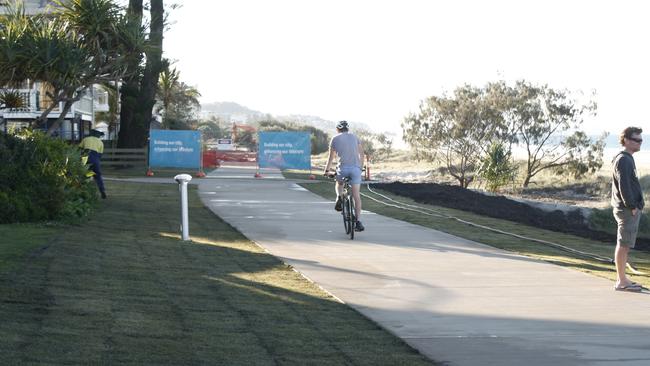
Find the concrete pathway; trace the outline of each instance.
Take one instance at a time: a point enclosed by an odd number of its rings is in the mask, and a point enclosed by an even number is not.
[[[358,234],[353,241],[344,235],[341,216],[333,210],[333,203],[307,191],[291,181],[279,179],[253,179],[254,169],[222,167],[200,181],[199,190],[206,206],[250,238],[346,303],[403,339],[428,357],[454,365],[526,365],[631,365],[650,366],[650,295],[615,292],[610,281],[503,251],[433,230],[367,212],[361,216],[367,231]]]

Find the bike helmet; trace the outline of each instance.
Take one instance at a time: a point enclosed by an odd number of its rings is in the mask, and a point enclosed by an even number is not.
[[[336,126],[337,129],[341,130],[348,129],[348,122],[344,120],[343,121],[339,121]]]

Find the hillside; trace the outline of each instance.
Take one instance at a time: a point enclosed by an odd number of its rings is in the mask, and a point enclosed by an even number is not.
[[[205,112],[211,112],[220,115],[236,114],[251,115],[263,115],[263,113],[246,107],[234,102],[215,102],[211,103],[201,103],[201,110]]]
[[[274,115],[252,109],[234,102],[214,102],[210,103],[201,103],[201,110],[203,114],[215,114],[229,122],[233,116],[237,116],[237,121],[251,123],[267,119],[274,119],[283,122],[293,122],[298,124],[311,126],[327,132],[331,131],[335,129],[336,121],[327,120],[318,116],[294,114],[284,115]],[[369,125],[361,122],[349,121],[354,129],[360,129],[373,130]]]

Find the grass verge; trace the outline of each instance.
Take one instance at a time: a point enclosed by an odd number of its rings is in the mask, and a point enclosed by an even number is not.
[[[580,257],[555,248],[478,228],[445,218],[434,217],[383,205],[366,198],[363,198],[363,209],[379,214],[437,230],[502,249],[585,272],[612,280],[616,278],[614,265]],[[457,217],[464,220],[516,234],[557,243],[580,251],[613,258],[614,243],[605,243],[556,232],[545,230],[508,221],[486,217],[463,211],[436,206],[417,203],[408,198],[395,195],[385,191],[375,190],[400,202],[431,208],[445,215]],[[629,274],[631,279],[650,288],[650,253],[637,251],[631,251],[630,261],[638,269],[646,274],[638,275]],[[333,183],[317,177],[316,182],[301,184],[305,188],[330,200],[333,194]],[[305,175],[300,172],[284,172],[286,178],[293,179],[305,179]],[[378,198],[368,191],[365,185],[362,185],[362,193]]]
[[[423,365],[432,363],[407,345],[349,307],[340,303],[240,234],[203,207],[192,186],[190,197],[190,231],[193,242],[179,241],[178,189],[176,185],[131,183],[108,181],[109,197],[89,220],[74,226],[0,225],[0,323],[0,364],[8,364],[233,365]]]
[[[0,225],[0,238],[2,238],[0,249],[0,273],[16,270],[27,263],[26,256],[38,249],[47,248],[50,238],[54,237],[62,230],[62,226],[50,224],[33,224],[22,224]]]
[[[128,166],[124,167],[114,166],[106,166],[102,168],[102,173],[104,177],[119,178],[142,178],[146,177],[147,169],[145,166]],[[153,177],[162,178],[172,178],[176,175],[184,173],[192,175],[196,174],[198,169],[176,169],[152,168]],[[207,171],[212,169],[207,169]]]

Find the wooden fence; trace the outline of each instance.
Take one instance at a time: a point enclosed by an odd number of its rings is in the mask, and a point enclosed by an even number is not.
[[[139,166],[146,167],[148,160],[147,161],[148,147],[143,148],[105,148],[102,157],[101,166]]]

